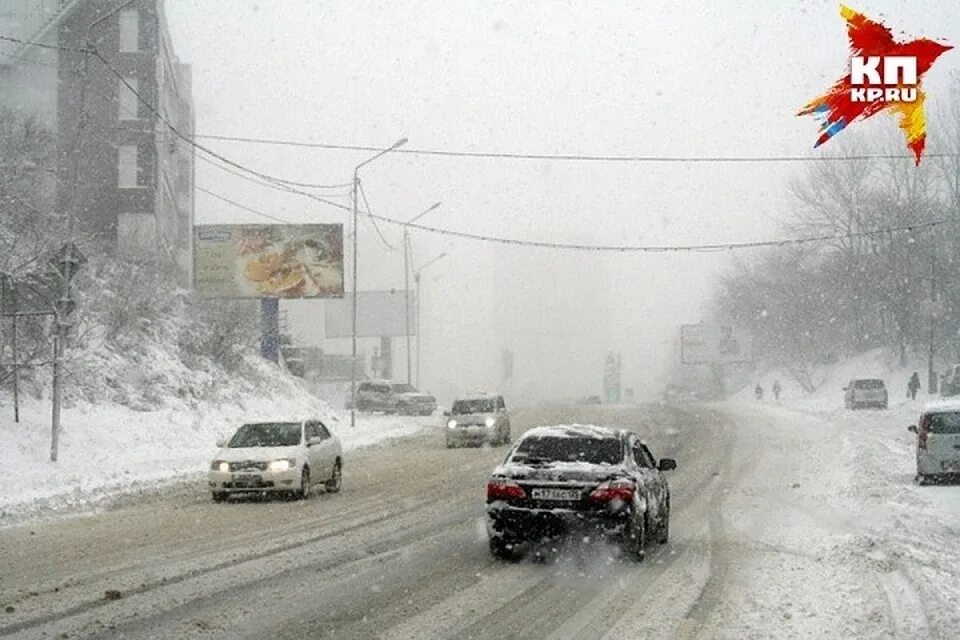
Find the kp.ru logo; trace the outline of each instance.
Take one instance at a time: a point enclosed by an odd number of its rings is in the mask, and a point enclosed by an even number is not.
[[[921,87],[922,76],[927,72],[938,57],[953,47],[924,38],[905,42],[895,41],[889,28],[841,4],[841,16],[846,20],[851,50],[850,72],[834,84],[827,93],[806,105],[797,115],[812,114],[821,123],[821,134],[814,147],[819,146],[847,127],[852,122],[868,118],[882,111],[888,111],[899,117],[899,123],[918,166],[925,146],[926,126],[924,110],[925,95]]]

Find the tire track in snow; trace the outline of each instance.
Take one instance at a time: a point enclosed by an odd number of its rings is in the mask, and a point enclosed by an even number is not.
[[[900,569],[880,575],[880,583],[885,593],[896,638],[906,640],[931,637],[925,607],[919,594],[909,579]]]

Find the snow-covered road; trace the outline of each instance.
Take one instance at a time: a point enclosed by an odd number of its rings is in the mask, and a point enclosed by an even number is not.
[[[569,421],[627,425],[644,434],[656,455],[678,457],[679,469],[670,476],[674,502],[670,544],[652,550],[640,566],[622,562],[607,548],[576,543],[546,563],[505,564],[489,559],[481,518],[484,480],[503,449],[445,449],[439,427],[352,454],[346,472],[343,494],[317,496],[305,503],[271,502],[211,504],[199,482],[181,486],[93,516],[0,531],[0,636],[37,637],[62,633],[108,637],[582,638],[953,638],[960,627],[957,487],[917,487],[911,483],[911,440],[905,429],[916,407],[859,413],[751,403],[725,403],[709,407],[573,408],[517,411],[514,431],[537,424]],[[119,601],[103,597],[114,589]]]

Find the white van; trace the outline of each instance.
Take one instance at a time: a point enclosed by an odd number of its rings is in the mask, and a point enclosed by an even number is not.
[[[960,475],[960,401],[953,400],[928,404],[923,410],[918,425],[908,427],[909,431],[917,434],[917,482],[923,484],[938,480],[945,476]]]

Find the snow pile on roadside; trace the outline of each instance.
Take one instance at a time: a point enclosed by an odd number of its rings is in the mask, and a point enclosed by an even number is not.
[[[411,435],[432,422],[430,418],[417,420],[385,416],[361,417],[352,429],[348,418],[305,390],[300,382],[278,373],[266,377],[262,389],[231,388],[232,402],[217,403],[165,397],[163,409],[146,412],[115,404],[89,404],[81,402],[63,411],[59,461],[50,463],[50,402],[28,399],[21,408],[21,423],[13,423],[11,403],[5,401],[0,411],[0,524],[65,508],[93,504],[108,496],[154,488],[159,484],[194,477],[205,471],[216,450],[216,439],[230,436],[242,422],[316,417],[324,421],[341,440],[345,451],[391,438]]]

